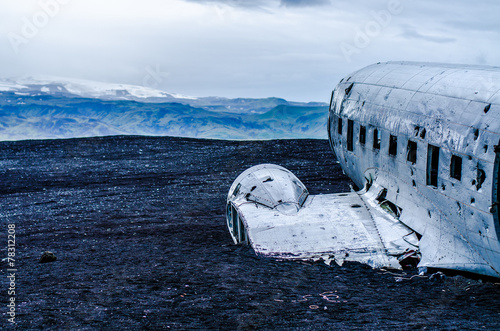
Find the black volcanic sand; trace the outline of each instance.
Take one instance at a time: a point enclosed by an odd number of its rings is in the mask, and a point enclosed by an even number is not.
[[[302,329],[315,330],[338,329],[452,329],[500,329],[500,286],[491,281],[472,280],[461,276],[449,276],[441,280],[415,276],[416,271],[394,271],[374,270],[358,263],[346,263],[343,267],[314,263],[279,261],[258,257],[247,247],[233,245],[225,223],[225,200],[229,187],[238,174],[250,166],[266,162],[279,164],[293,171],[306,185],[313,195],[349,190],[349,180],[342,174],[326,141],[301,140],[250,142],[234,142],[167,138],[127,137],[102,138],[0,143],[0,185],[1,255],[7,257],[7,223],[15,223],[17,232],[16,291],[18,329],[89,330],[152,329]],[[1,326],[7,326],[7,266],[4,260],[1,266]],[[43,251],[53,251],[58,259],[50,263],[38,263]]]

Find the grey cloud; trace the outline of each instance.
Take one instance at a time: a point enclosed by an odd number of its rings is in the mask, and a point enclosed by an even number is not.
[[[458,39],[443,36],[429,35],[423,34],[417,31],[415,28],[406,26],[408,27],[404,27],[404,31],[402,34],[403,37],[409,39],[416,39],[421,40],[438,43],[449,43],[454,42]]]
[[[256,7],[260,7],[270,2],[275,2],[275,0],[186,0],[184,1],[199,3],[203,4],[204,3],[208,4],[211,3],[221,3],[237,7],[249,7],[247,8]]]
[[[330,0],[281,0],[281,5],[284,6],[292,7],[292,6],[296,7],[301,6],[301,7],[310,6],[327,5],[330,4]]]
[[[200,3],[221,3],[237,7],[245,7],[249,8],[254,7],[260,7],[271,4],[275,4],[279,2],[280,5],[286,7],[301,7],[312,6],[325,5],[330,4],[330,0],[184,0],[186,1]]]
[[[470,21],[458,20],[454,20],[444,21],[443,23],[455,29],[462,31],[488,32],[496,32],[500,31],[500,23],[495,19],[479,19],[481,20]]]

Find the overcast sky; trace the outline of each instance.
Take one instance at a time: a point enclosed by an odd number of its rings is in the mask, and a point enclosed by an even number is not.
[[[387,0],[139,0],[0,0],[0,56],[2,77],[51,75],[148,86],[172,92],[196,96],[259,97],[275,96],[297,101],[329,101],[331,91],[341,78],[353,71],[373,63],[394,60],[426,61],[477,64],[500,65],[500,0],[409,1]]]

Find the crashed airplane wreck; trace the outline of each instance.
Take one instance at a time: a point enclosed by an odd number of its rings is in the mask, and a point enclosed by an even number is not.
[[[500,278],[500,182],[500,68],[493,67],[401,62],[388,62],[368,66],[342,79],[332,93],[328,123],[328,133],[330,144],[343,170],[360,190],[338,194],[310,195],[303,183],[287,169],[269,164],[255,166],[243,172],[232,184],[227,199],[227,224],[234,242],[248,244],[260,255],[283,259],[323,260],[327,262],[359,261],[375,268],[387,267],[400,268],[407,264],[440,269],[449,269]]]

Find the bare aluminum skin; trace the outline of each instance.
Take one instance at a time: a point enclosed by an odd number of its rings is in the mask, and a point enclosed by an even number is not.
[[[419,266],[464,271],[500,278],[500,226],[499,219],[500,135],[500,68],[495,67],[403,62],[390,62],[371,65],[344,78],[332,93],[328,125],[330,143],[344,171],[362,191],[355,193],[309,196],[302,202],[294,197],[296,212],[289,212],[294,208],[265,205],[244,195],[233,195],[234,189],[243,179],[238,177],[230,191],[228,198],[228,218],[239,219],[243,236],[234,235],[234,227],[229,229],[235,242],[247,242],[260,254],[283,258],[319,258],[335,260],[340,263],[345,259],[363,262],[375,267],[397,267],[395,258],[408,249],[418,249],[422,257]],[[274,186],[272,192],[275,200],[289,201],[289,193],[280,196],[279,186]],[[374,130],[379,131],[380,147],[374,146]],[[392,206],[396,213],[385,211],[383,204]],[[296,192],[306,188],[301,184],[289,192]],[[253,188],[252,179],[247,178],[246,187]],[[295,185],[294,179],[286,185]]]

